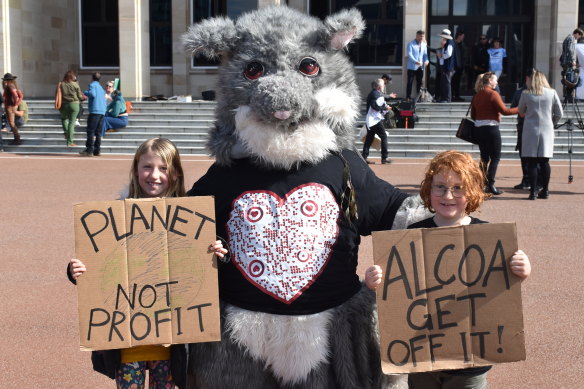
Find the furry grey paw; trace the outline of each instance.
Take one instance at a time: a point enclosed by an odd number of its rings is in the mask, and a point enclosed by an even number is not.
[[[406,229],[410,225],[414,223],[431,217],[433,214],[425,208],[421,198],[419,194],[416,194],[405,199],[398,211],[396,215],[392,226],[392,230],[401,229]]]

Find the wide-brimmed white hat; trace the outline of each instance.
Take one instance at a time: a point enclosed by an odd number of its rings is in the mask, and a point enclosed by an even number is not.
[[[451,35],[451,31],[448,29],[443,29],[440,35],[439,33],[438,36],[439,36],[446,39],[453,39],[453,37]]]

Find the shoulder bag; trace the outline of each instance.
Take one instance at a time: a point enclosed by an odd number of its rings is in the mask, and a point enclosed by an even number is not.
[[[55,101],[54,105],[55,109],[59,110],[61,107],[62,103],[62,99],[61,82],[59,82],[56,89],[55,96]]]
[[[456,133],[456,137],[463,140],[474,144],[478,144],[478,140],[476,138],[474,128],[475,130],[475,124],[473,120],[468,117],[472,104],[472,99],[469,107],[465,116],[461,121],[459,125],[458,129]],[[473,99],[474,101],[474,96]]]

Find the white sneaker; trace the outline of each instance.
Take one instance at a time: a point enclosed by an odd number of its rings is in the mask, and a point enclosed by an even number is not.
[[[80,126],[80,123],[78,119],[77,119],[75,123],[76,126]]]

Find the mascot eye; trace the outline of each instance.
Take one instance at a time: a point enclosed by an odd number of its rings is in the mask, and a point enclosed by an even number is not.
[[[299,71],[304,74],[308,76],[316,76],[319,72],[320,68],[317,62],[314,58],[307,57],[307,58],[302,59],[299,66]]]
[[[250,80],[255,80],[263,76],[264,74],[264,67],[261,63],[257,62],[252,62],[248,64],[247,65],[243,73],[246,78]]]

